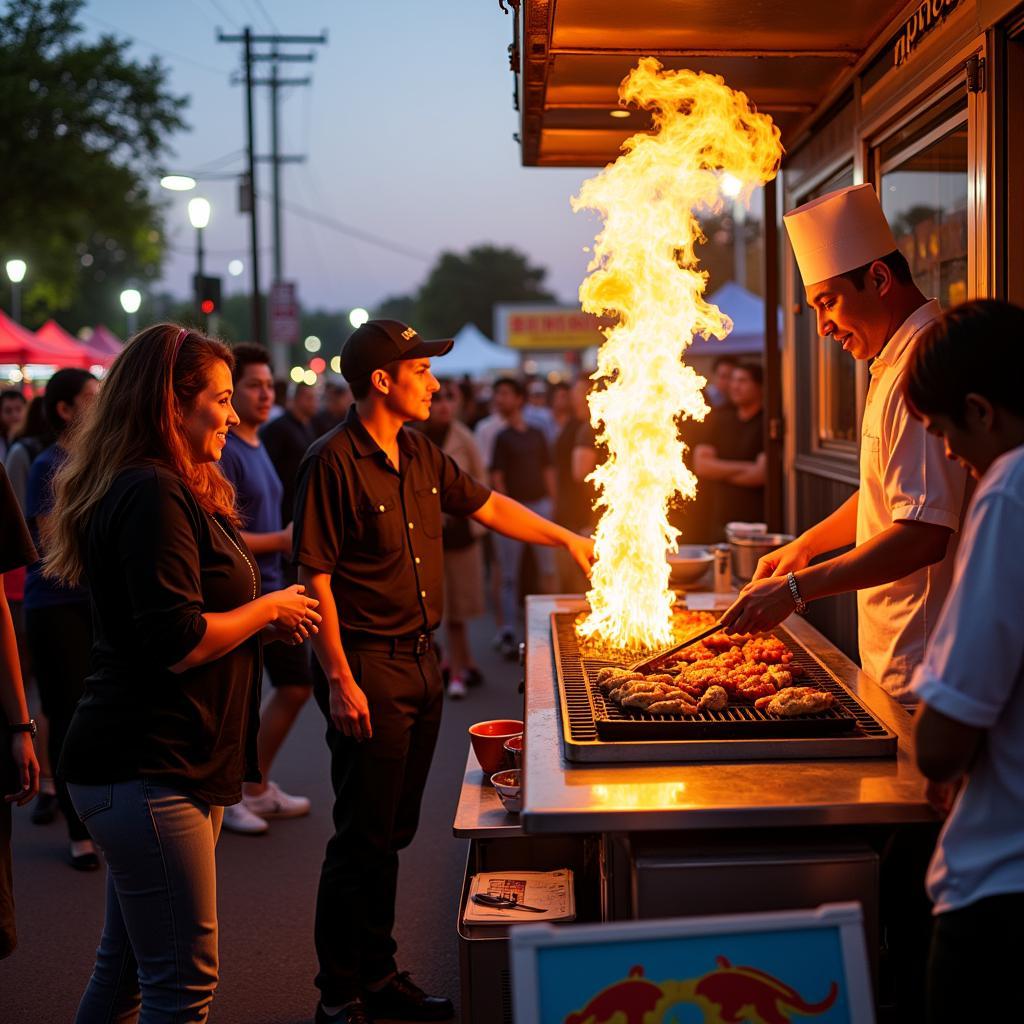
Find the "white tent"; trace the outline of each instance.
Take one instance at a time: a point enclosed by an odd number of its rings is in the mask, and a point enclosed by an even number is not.
[[[513,350],[490,341],[473,323],[466,323],[455,336],[453,349],[446,355],[436,360],[431,369],[438,377],[459,378],[465,375],[477,377],[496,372],[518,370],[520,363],[519,354]]]
[[[694,355],[709,356],[726,355],[760,355],[764,349],[764,300],[731,280],[724,285],[708,298],[709,302],[716,306],[733,320],[733,331],[722,341],[697,337],[689,351]],[[780,328],[782,319],[780,310],[779,316]]]

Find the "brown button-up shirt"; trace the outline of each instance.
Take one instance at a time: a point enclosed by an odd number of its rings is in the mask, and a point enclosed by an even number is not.
[[[398,435],[400,466],[396,469],[362,423],[353,404],[344,423],[311,446],[299,468],[293,538],[293,561],[314,571],[332,574],[332,588],[342,629],[392,637],[437,629],[443,610],[442,512],[466,517],[482,507],[491,492],[459,468],[458,464],[418,431],[403,428]]]

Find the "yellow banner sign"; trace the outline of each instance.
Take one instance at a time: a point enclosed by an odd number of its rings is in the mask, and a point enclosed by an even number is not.
[[[583,312],[577,307],[536,306],[532,307],[498,306],[495,313],[497,341],[516,349],[545,350],[583,349],[601,345],[604,338],[599,328],[611,322]]]

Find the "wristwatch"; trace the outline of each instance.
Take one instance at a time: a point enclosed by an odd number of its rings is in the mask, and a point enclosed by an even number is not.
[[[788,586],[798,614],[802,615],[806,613],[807,606],[800,593],[796,578],[794,572],[789,572],[787,576]]]
[[[26,723],[11,724],[7,727],[11,733],[20,733],[25,732],[29,733],[31,738],[35,738],[37,734],[37,725],[35,720],[31,718]]]

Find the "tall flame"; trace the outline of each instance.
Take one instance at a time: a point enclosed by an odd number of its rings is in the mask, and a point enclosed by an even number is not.
[[[702,298],[708,274],[698,269],[694,246],[704,240],[695,210],[720,211],[723,180],[747,202],[753,189],[774,178],[782,155],[779,131],[768,116],[752,111],[747,96],[726,86],[721,77],[684,70],[666,72],[654,58],[643,58],[620,86],[620,100],[652,110],[654,132],[634,135],[623,144],[621,157],[583,184],[572,209],[597,209],[604,220],[579,297],[586,312],[617,314],[618,324],[607,330],[594,378],[605,383],[589,396],[591,420],[609,457],[592,475],[598,494],[595,506],[601,513],[595,537],[597,559],[588,596],[591,611],[577,627],[581,637],[619,648],[650,648],[670,642],[672,596],[665,552],[678,539],[668,520],[669,504],[677,495],[693,498],[697,480],[684,463],[685,445],[678,434],[679,417],[702,420],[708,411],[701,392],[705,381],[682,359],[695,334],[724,338],[732,328],[730,319]]]

